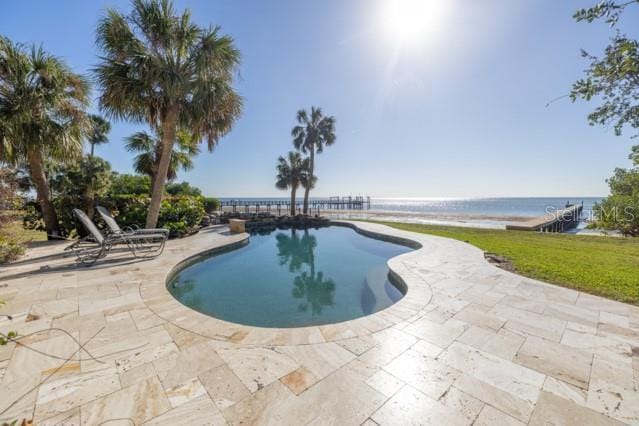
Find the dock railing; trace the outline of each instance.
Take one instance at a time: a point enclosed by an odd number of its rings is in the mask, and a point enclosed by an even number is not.
[[[259,200],[238,199],[236,200],[222,200],[220,206],[221,211],[227,213],[236,213],[275,214],[280,215],[285,214],[289,214],[291,205],[290,201],[284,200],[263,199]],[[370,197],[366,196],[337,196],[324,199],[309,199],[309,213],[314,214],[318,214],[323,210],[331,210],[335,209],[350,210],[361,210],[370,208]],[[296,214],[301,214],[303,210],[303,202],[299,199],[295,204],[295,208]]]

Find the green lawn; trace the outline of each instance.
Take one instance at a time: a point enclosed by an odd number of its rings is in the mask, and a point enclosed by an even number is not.
[[[42,241],[46,240],[46,233],[41,231],[25,230],[22,226],[22,222],[18,220],[17,221],[13,221],[6,224],[5,229],[2,229],[2,234],[5,235],[15,241],[21,243],[27,243],[33,241]]]
[[[621,301],[639,305],[639,238],[624,238],[526,232],[444,226],[383,222],[379,222],[392,227],[404,230],[447,237],[468,242],[488,252],[494,253],[510,260],[518,273],[529,277]]]

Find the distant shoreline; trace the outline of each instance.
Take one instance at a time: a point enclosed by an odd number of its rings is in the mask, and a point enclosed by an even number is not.
[[[359,210],[347,210],[323,209],[318,212],[322,216],[333,219],[350,219],[371,220],[412,223],[483,227],[481,228],[504,229],[507,224],[529,220],[530,216],[461,213],[452,214],[428,212],[410,212],[404,211],[400,212],[369,209]],[[282,209],[280,213],[282,216],[288,214],[287,209]],[[276,209],[271,209],[270,213],[277,215]],[[224,208],[223,211],[229,214],[230,208]],[[257,211],[253,208],[248,211],[253,214]],[[318,210],[314,210],[309,213],[314,216]],[[238,212],[245,213],[244,209],[239,209]]]
[[[417,212],[392,212],[363,210],[321,210],[320,214],[331,219],[371,220],[385,222],[394,222],[408,224],[417,224],[461,227],[505,230],[506,225],[510,223],[526,221],[532,218],[528,216],[486,215],[478,214],[441,214]],[[611,236],[616,237],[621,236],[617,233],[586,229],[586,223],[583,219],[579,226],[563,233],[570,234],[601,236]]]
[[[358,219],[413,223],[449,225],[503,229],[509,223],[524,221],[530,219],[530,216],[503,215],[473,214],[468,213],[458,214],[435,213],[423,212],[400,212],[373,210],[321,210],[320,213],[323,216],[336,219]]]

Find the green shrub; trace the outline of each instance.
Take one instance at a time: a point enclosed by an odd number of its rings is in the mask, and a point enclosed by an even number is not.
[[[200,196],[203,194],[199,188],[191,186],[188,182],[181,182],[179,183],[166,183],[165,188],[166,193],[172,196],[181,196],[185,195],[190,196]]]
[[[626,236],[639,236],[639,196],[621,195],[611,195],[595,205],[593,210],[596,217],[596,227],[607,230],[615,230]]]
[[[204,206],[205,210],[207,213],[211,213],[219,210],[221,205],[221,203],[219,199],[212,197],[205,197],[204,200]]]
[[[159,226],[170,230],[171,235],[184,235],[188,233],[195,227],[199,225],[205,213],[204,206],[204,199],[200,196],[181,196],[177,197],[171,197],[164,200],[161,205],[158,222]]]
[[[150,202],[150,197],[146,195],[124,194],[126,195],[115,195],[107,199],[103,200],[102,205],[111,211],[114,217],[116,217],[118,222],[122,227],[127,226],[134,226],[142,227],[145,225],[148,209]]]
[[[151,192],[151,180],[149,176],[143,175],[138,175],[120,174],[114,171],[111,176],[112,183],[111,184],[111,188],[107,196],[107,198],[120,195],[144,195],[148,196]]]
[[[76,225],[72,209],[77,208],[87,212],[90,216],[95,202],[104,198],[110,191],[112,174],[110,164],[105,160],[95,156],[91,157],[85,156],[82,160],[68,165],[50,164],[47,168],[51,193],[51,198],[57,217],[59,230],[64,237],[75,237]],[[40,210],[40,206],[34,202],[29,202],[23,220],[23,224],[26,229],[44,231],[45,229]],[[81,236],[85,229],[78,229]]]
[[[31,201],[26,203],[24,208],[23,223],[23,227],[30,230],[43,231],[45,230],[44,224],[40,210],[39,206],[35,201]]]
[[[78,206],[66,197],[59,197],[52,200],[55,209],[59,227],[61,234],[66,238],[73,238],[79,235],[84,236],[86,230],[77,228],[74,215],[72,210]],[[40,205],[34,201],[30,201],[25,204],[23,216],[23,228],[27,230],[38,231],[46,231],[41,211]]]
[[[595,215],[595,223],[598,228],[609,230],[615,230],[627,236],[639,236],[639,145],[633,147],[629,159],[633,161],[634,168],[628,169],[619,168],[615,169],[614,175],[606,181],[610,188],[610,196],[604,199],[599,203],[595,205],[593,211]]]
[[[24,253],[24,246],[8,238],[9,237],[0,236],[0,264],[7,263],[17,259],[20,255]]]
[[[204,203],[204,198],[199,196],[178,196],[165,198],[162,202],[158,221],[158,227],[162,227],[170,230],[173,237],[185,235],[200,223],[205,214]],[[109,209],[121,227],[132,226],[144,227],[151,197],[139,195],[119,195],[100,201],[100,204]],[[28,203],[23,221],[24,227],[28,229],[44,229],[41,214],[36,203]],[[55,199],[54,204],[59,215],[60,222],[65,224],[66,234],[72,236],[76,235],[74,229],[76,225],[70,208],[62,208]],[[78,231],[80,235],[84,235],[85,230],[78,224]],[[101,221],[95,220],[99,225]]]
[[[162,202],[159,215],[158,223],[158,227],[169,229],[171,232],[171,236],[181,236],[190,232],[194,227],[198,226],[205,213],[203,197],[195,196],[178,196],[165,198]],[[109,208],[121,227],[137,225],[135,226],[144,227],[150,202],[149,196],[131,195],[121,195],[113,197],[105,202],[105,207]]]
[[[51,170],[51,179],[52,199],[62,234],[67,237],[81,236],[85,236],[86,230],[76,222],[73,212],[73,208],[79,208],[87,212],[94,202],[109,209],[122,227],[133,226],[144,227],[150,202],[151,181],[148,176],[111,173],[109,163],[97,157],[83,159],[77,164],[66,166],[58,166]],[[166,191],[170,195],[164,199],[161,207],[157,226],[169,229],[172,236],[180,236],[188,233],[199,224],[205,213],[205,203],[200,190],[187,183],[167,184]],[[39,206],[36,202],[29,202],[26,207],[22,225],[27,229],[45,230]],[[98,214],[94,214],[93,219],[99,227],[105,228]],[[87,182],[91,181],[90,176],[94,178],[89,192]],[[90,191],[92,198],[86,197]]]

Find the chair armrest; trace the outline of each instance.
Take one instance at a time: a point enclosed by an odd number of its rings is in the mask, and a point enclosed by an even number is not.
[[[144,228],[140,229],[136,229],[134,232],[138,234],[157,234],[159,233],[166,234],[170,233],[168,229],[160,228]]]

